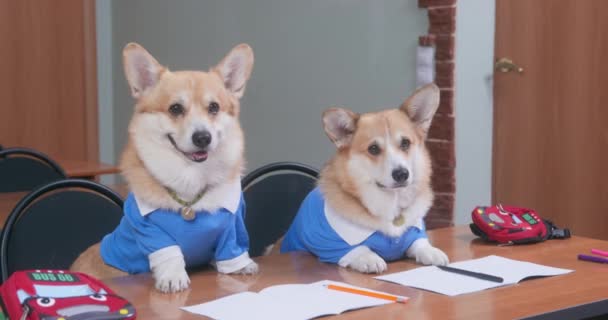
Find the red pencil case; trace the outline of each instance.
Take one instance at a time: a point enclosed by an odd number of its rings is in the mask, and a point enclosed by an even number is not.
[[[101,281],[85,274],[63,270],[28,270],[14,272],[0,288],[0,296],[2,300],[2,306],[6,315],[11,319],[30,320],[66,320],[75,319],[79,320],[106,319],[124,320],[137,318],[134,307],[125,299],[117,295]]]
[[[471,231],[476,235],[487,241],[494,242],[501,244],[523,244],[540,242],[550,239],[563,239],[571,237],[569,229],[561,229],[557,227],[550,221],[542,218],[532,209],[510,206],[495,205],[497,206],[478,206],[472,212],[472,219],[473,223],[470,224]]]

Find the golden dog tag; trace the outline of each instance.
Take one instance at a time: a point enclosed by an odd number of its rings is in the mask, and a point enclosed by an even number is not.
[[[183,219],[189,221],[193,220],[195,217],[195,211],[190,207],[184,207],[180,209],[181,212],[180,212]]]
[[[393,220],[393,225],[398,227],[403,225],[405,223],[405,219],[404,219],[403,215],[400,215]]]

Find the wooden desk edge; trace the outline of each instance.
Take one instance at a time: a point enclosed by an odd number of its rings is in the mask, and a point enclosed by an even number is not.
[[[61,166],[69,177],[76,178],[87,178],[94,177],[99,175],[108,174],[117,174],[121,172],[118,166],[113,165],[97,161],[74,160],[62,159],[57,159],[57,163]]]
[[[101,175],[106,174],[118,174],[120,173],[120,169],[118,167],[107,165],[108,167],[101,168],[97,170],[83,169],[66,169],[65,168],[67,176],[76,178],[79,177],[88,177]]]

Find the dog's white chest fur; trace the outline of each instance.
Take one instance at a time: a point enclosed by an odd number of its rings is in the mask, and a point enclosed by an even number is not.
[[[374,185],[368,185],[362,188],[362,195],[361,202],[373,216],[375,216],[379,222],[376,228],[389,236],[393,237],[402,235],[410,226],[423,227],[422,220],[426,214],[432,202],[432,195],[428,195],[424,193],[419,193],[415,185],[410,186],[399,190],[383,190]],[[402,225],[393,223],[400,218],[401,215],[405,221]]]

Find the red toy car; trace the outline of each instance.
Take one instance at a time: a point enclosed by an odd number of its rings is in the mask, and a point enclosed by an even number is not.
[[[14,272],[0,288],[0,294],[5,312],[10,319],[45,320],[112,320],[135,319],[136,315],[134,307],[122,297],[116,295],[105,285],[100,281],[85,274],[63,270],[30,270]]]

